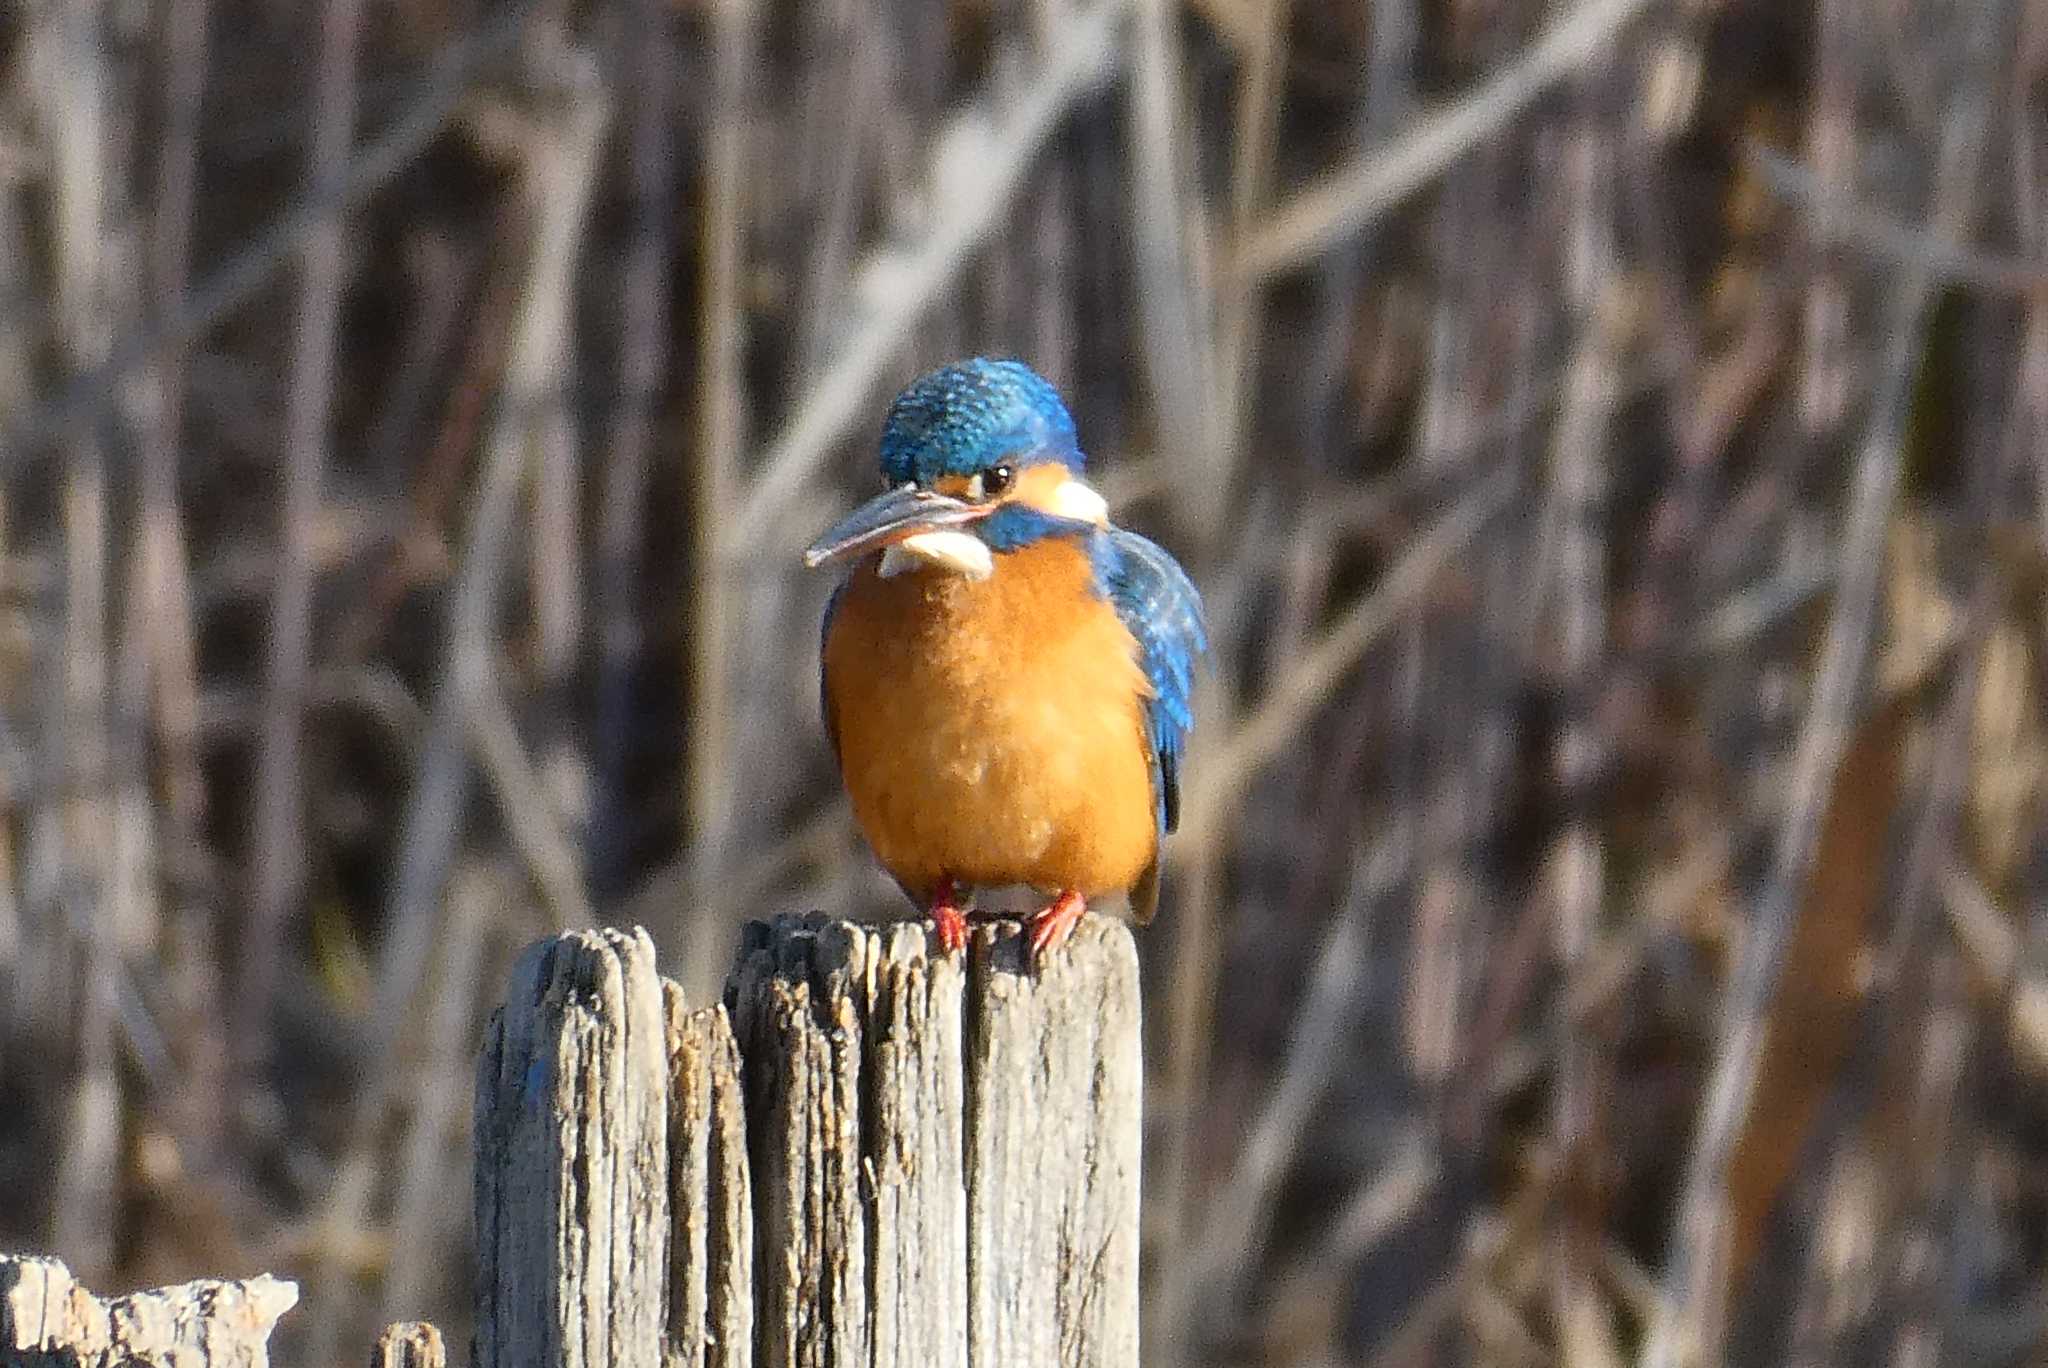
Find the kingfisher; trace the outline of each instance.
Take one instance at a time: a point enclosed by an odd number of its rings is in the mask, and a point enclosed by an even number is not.
[[[1030,922],[1034,962],[1064,942],[1093,899],[1127,893],[1133,918],[1143,925],[1156,911],[1162,839],[1178,824],[1181,765],[1191,725],[1192,671],[1208,648],[1198,593],[1178,563],[1152,540],[1110,524],[1106,500],[1083,480],[1084,459],[1073,420],[1054,387],[1020,360],[973,358],[922,374],[891,403],[878,447],[884,490],[821,535],[804,553],[807,566],[852,562],[827,605],[822,635],[821,687],[823,719],[857,823],[880,863],[929,919],[946,951],[963,949],[975,892],[1025,885],[1051,900]]]

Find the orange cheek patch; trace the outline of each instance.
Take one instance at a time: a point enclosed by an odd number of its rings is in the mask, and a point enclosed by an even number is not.
[[[952,475],[944,475],[933,481],[931,487],[934,491],[954,498],[965,499],[969,497],[970,476]]]

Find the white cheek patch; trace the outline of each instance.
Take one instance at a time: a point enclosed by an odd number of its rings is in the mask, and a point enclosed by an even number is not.
[[[1047,502],[1046,511],[1058,517],[1101,525],[1107,522],[1107,504],[1103,496],[1079,480],[1069,479],[1054,488]]]
[[[976,580],[987,579],[993,572],[993,556],[988,546],[971,533],[950,529],[943,529],[914,534],[885,548],[878,572],[881,577],[888,578],[928,564],[950,570]]]

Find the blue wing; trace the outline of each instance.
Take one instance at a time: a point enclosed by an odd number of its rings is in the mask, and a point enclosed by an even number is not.
[[[1194,666],[1208,648],[1199,595],[1181,567],[1165,550],[1134,532],[1112,527],[1096,539],[1096,572],[1099,585],[1138,644],[1142,668],[1153,690],[1145,706],[1144,720],[1156,780],[1158,820],[1162,833],[1176,829],[1179,815],[1179,769],[1191,723]]]

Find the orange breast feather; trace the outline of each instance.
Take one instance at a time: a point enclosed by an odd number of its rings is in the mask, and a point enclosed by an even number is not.
[[[1157,842],[1152,781],[1141,725],[1141,704],[1147,689],[1133,640],[1110,604],[1093,594],[1087,555],[1071,541],[1051,540],[997,557],[995,574],[981,581],[931,567],[882,580],[874,557],[859,566],[841,596],[825,641],[826,707],[855,816],[881,863],[915,896],[928,896],[943,878],[985,887],[1018,884],[1099,894],[1127,890],[1155,863]]]

